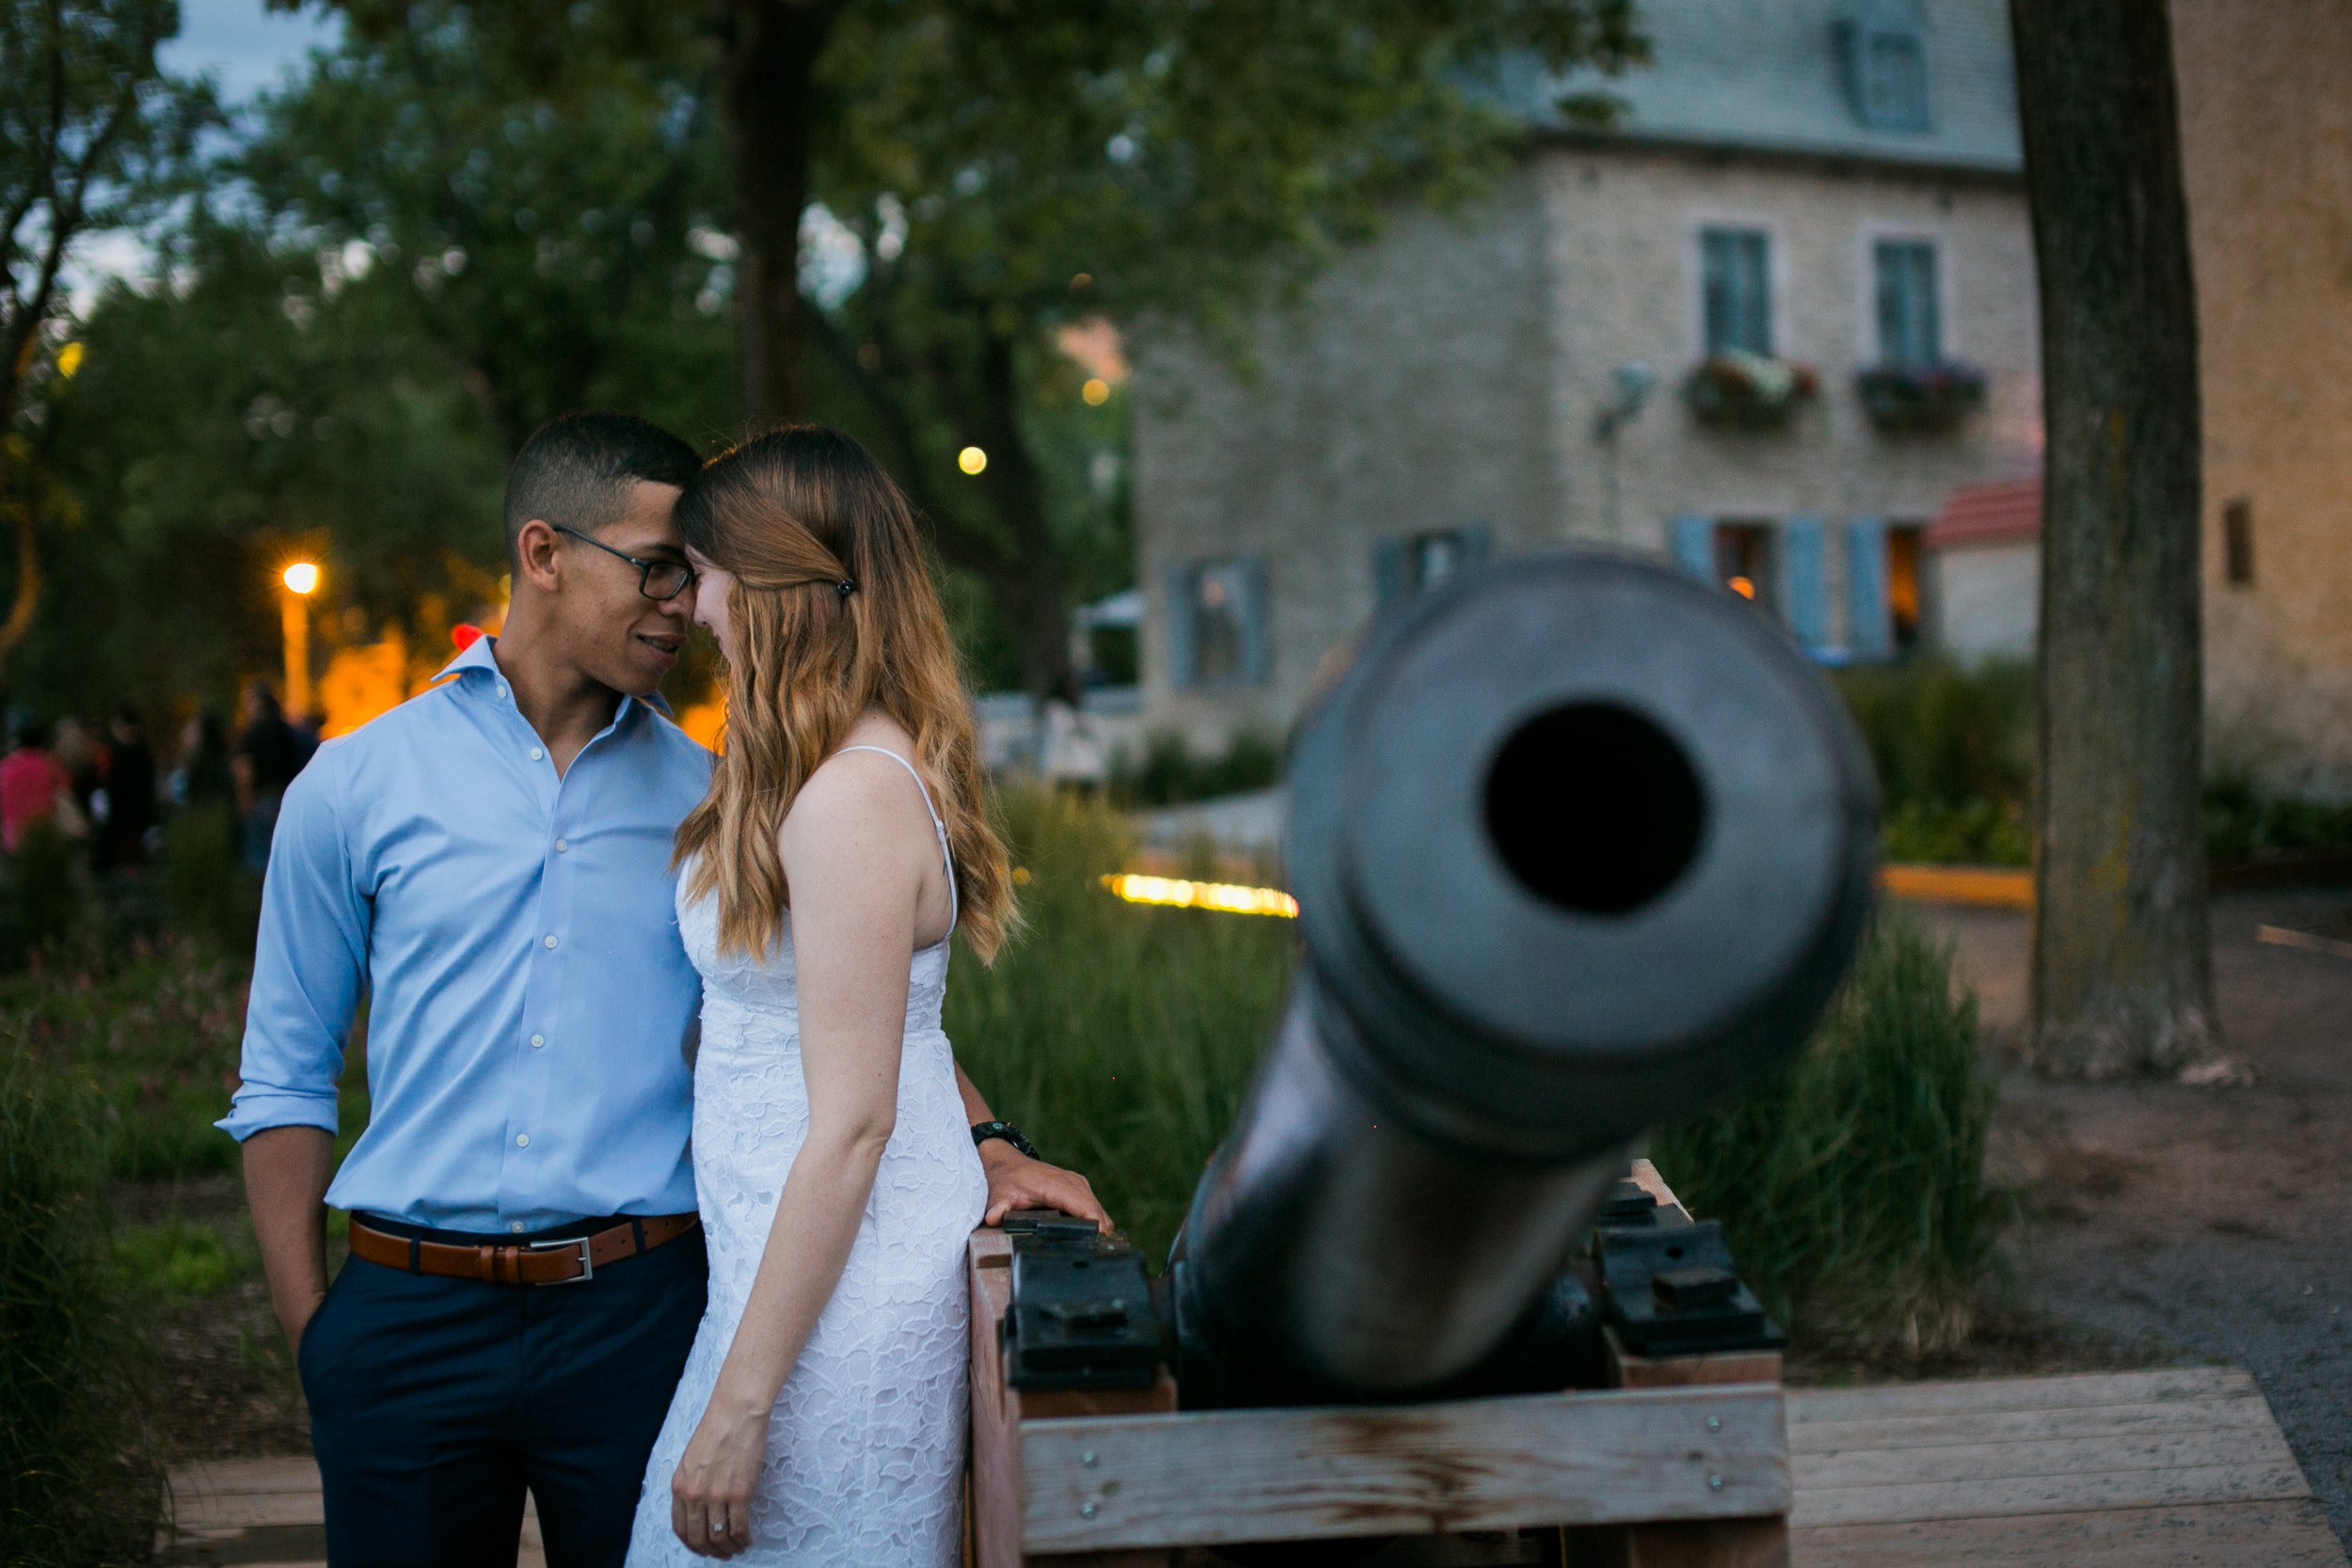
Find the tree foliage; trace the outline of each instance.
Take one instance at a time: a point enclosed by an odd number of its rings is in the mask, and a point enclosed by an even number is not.
[[[1245,353],[1249,325],[1401,201],[1462,199],[1503,162],[1520,131],[1486,86],[1505,55],[1612,67],[1639,56],[1630,0],[863,0],[835,7],[725,0],[706,13],[638,0],[347,2],[344,40],[262,103],[165,247],[166,286],[109,292],[85,325],[88,359],[73,399],[73,489],[91,520],[71,563],[91,588],[68,622],[38,626],[25,668],[56,701],[110,689],[224,691],[231,672],[273,663],[273,564],[296,546],[327,553],[327,625],[421,621],[427,600],[465,603],[495,571],[499,467],[537,421],[570,407],[626,406],[711,446],[741,428],[744,357],[798,352],[746,317],[764,223],[746,204],[805,189],[818,205],[791,204],[794,340],[808,339],[807,411],[866,436],[922,504],[949,573],[950,602],[984,681],[1069,693],[1068,604],[1132,581],[1123,507],[1123,410],[1060,350],[1065,330],[1107,322],[1129,335],[1192,329]],[[743,94],[798,91],[807,135],[800,172],[743,166]],[[806,82],[743,76],[739,23],[770,10],[805,12]],[[989,454],[977,476],[956,462],[973,445]]]
[[[216,118],[208,88],[165,78],[155,62],[156,46],[179,29],[175,0],[0,0],[0,506],[14,524],[16,566],[12,606],[0,626],[0,662],[12,653],[30,628],[42,580],[38,536],[43,520],[69,514],[47,472],[56,443],[49,404],[72,378],[76,358],[54,356],[51,329],[62,307],[67,266],[77,244],[93,232],[128,228],[149,219],[174,193],[199,131]]]

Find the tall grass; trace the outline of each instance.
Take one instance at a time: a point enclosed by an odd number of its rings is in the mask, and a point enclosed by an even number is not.
[[[25,828],[10,867],[19,936],[27,953],[54,954],[69,945],[88,927],[91,910],[78,863],[79,845],[47,818],[40,818]]]
[[[0,1560],[14,1568],[147,1561],[161,1510],[161,1477],[133,1331],[117,1301],[109,1300],[104,1218],[99,1196],[103,1159],[93,1098],[50,1069],[12,1037],[0,1042]]]
[[[1978,1053],[1974,997],[1953,994],[1950,951],[1901,919],[1883,914],[1851,974],[1805,1054],[1742,1100],[1665,1132],[1653,1150],[1661,1171],[1695,1213],[1723,1220],[1743,1276],[1804,1339],[1862,1350],[1949,1350],[1968,1338],[1976,1291],[1990,1266],[2007,1199],[1982,1181],[1984,1146],[1995,1091]]]
[[[1000,817],[1020,873],[1027,930],[988,970],[959,950],[952,972],[944,1022],[960,1057],[998,1115],[1024,1126],[1047,1159],[1085,1171],[1110,1212],[1149,1257],[1165,1254],[1202,1168],[1235,1115],[1289,972],[1292,932],[1286,920],[1121,904],[1103,890],[1100,876],[1122,868],[1130,849],[1124,819],[1103,804],[1026,789],[1003,796]]]
[[[240,858],[237,824],[227,805],[189,807],[174,816],[165,829],[165,854],[167,894],[173,922],[180,931],[208,947],[242,958],[249,958],[253,950],[260,911],[260,887]]]
[[[236,1078],[245,972],[242,964],[183,940],[107,962],[94,956],[81,965],[56,964],[0,980],[0,1025],[40,1061],[90,1085],[106,1124],[109,1174],[122,1179],[151,1180],[235,1168],[236,1146],[210,1124],[226,1113]]]

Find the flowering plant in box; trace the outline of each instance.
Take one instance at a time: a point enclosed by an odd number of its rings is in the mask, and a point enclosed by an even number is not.
[[[1938,361],[1922,364],[1885,364],[1864,369],[1857,376],[1857,391],[1872,422],[1883,431],[1948,431],[1985,404],[1987,389],[1987,374],[1975,366],[1956,361]]]
[[[1819,373],[1809,365],[1740,351],[1728,351],[1709,356],[1689,372],[1682,385],[1683,399],[1701,421],[1757,428],[1773,428],[1785,423],[1798,403],[1818,391]]]

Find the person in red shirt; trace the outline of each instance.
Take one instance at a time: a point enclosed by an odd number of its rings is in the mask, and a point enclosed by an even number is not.
[[[29,825],[55,814],[59,794],[71,788],[72,779],[48,751],[48,727],[29,719],[17,726],[15,749],[0,761],[0,848],[15,854]]]

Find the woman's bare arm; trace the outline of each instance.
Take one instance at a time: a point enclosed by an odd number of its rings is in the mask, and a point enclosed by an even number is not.
[[[749,1502],[758,1481],[773,1402],[842,1275],[894,1124],[910,973],[927,865],[938,855],[928,814],[900,769],[886,758],[855,753],[826,762],[805,785],[782,829],[782,849],[792,897],[793,957],[800,998],[801,1052],[810,1110],[809,1132],[788,1173],[751,1294],[707,1407],[672,1481],[674,1526],[691,1551],[726,1558],[749,1546]],[[723,1514],[723,1532],[708,1528]]]
[[[1107,1234],[1114,1225],[1082,1175],[1025,1155],[1004,1139],[992,1139],[978,1147],[989,1190],[983,1223],[993,1226],[1013,1209],[1048,1208],[1095,1222]],[[959,1063],[956,1077],[969,1124],[997,1119]]]

